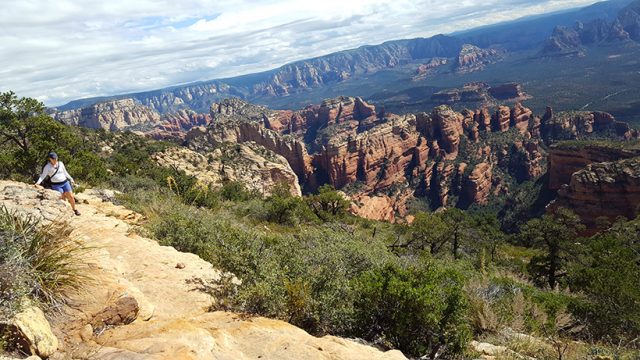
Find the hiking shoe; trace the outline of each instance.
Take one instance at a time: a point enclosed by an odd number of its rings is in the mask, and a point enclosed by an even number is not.
[[[74,209],[74,213],[76,216],[80,216],[80,212],[76,209],[75,211]]]

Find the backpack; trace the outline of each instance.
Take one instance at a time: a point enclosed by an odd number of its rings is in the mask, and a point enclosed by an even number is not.
[[[52,185],[51,178],[56,175],[60,167],[59,164],[56,168],[56,170],[53,175],[49,176],[48,174],[42,182],[41,184],[44,188],[51,189],[52,187]],[[46,163],[43,165],[46,166]]]

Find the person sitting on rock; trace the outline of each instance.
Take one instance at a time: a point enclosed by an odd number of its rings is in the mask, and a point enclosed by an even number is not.
[[[38,180],[35,185],[40,186],[46,179],[50,184],[50,188],[61,193],[62,194],[61,199],[65,199],[68,200],[74,213],[79,216],[80,212],[76,208],[75,200],[72,188],[72,183],[75,187],[75,181],[67,171],[62,161],[58,161],[58,155],[54,152],[50,152],[48,155],[47,161]]]

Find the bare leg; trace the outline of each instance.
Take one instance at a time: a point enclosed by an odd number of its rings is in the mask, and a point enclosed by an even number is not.
[[[75,212],[76,208],[75,199],[73,195],[73,192],[65,192],[64,194],[71,205],[72,208]]]

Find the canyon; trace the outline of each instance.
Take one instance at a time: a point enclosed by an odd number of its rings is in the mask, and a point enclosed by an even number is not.
[[[112,117],[99,118],[82,124],[111,129],[117,124],[121,130],[134,130],[159,139],[177,139],[184,147],[154,155],[158,163],[177,168],[197,177],[205,184],[219,186],[228,181],[241,181],[250,189],[267,196],[278,183],[285,182],[293,195],[314,192],[321,184],[329,184],[342,191],[352,200],[352,213],[377,220],[404,221],[417,205],[433,210],[451,207],[469,208],[501,203],[524,183],[536,181],[548,172],[548,188],[568,200],[563,202],[577,209],[577,199],[561,189],[574,182],[572,176],[592,164],[639,156],[632,150],[605,149],[582,146],[575,150],[553,144],[599,139],[631,143],[640,137],[640,133],[607,113],[594,111],[555,112],[549,107],[540,116],[520,103],[510,106],[488,106],[473,110],[456,111],[444,104],[429,111],[397,115],[368,103],[361,98],[341,96],[298,110],[274,110],[235,98],[213,103],[206,114],[183,111],[149,121],[114,121]],[[493,91],[496,96],[526,96],[518,84],[509,84],[494,88],[471,83],[467,88],[481,89],[487,94]],[[121,110],[122,119],[133,119],[135,114],[128,115],[129,106]]]

